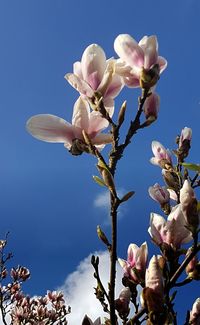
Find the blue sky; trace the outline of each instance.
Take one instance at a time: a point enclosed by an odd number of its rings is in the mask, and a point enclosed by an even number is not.
[[[174,148],[174,138],[184,126],[192,127],[194,137],[190,160],[198,162],[199,146],[200,93],[199,82],[199,61],[200,53],[199,30],[200,4],[198,0],[182,0],[163,2],[159,0],[123,1],[103,0],[99,3],[89,0],[82,1],[52,0],[0,0],[0,39],[1,43],[0,58],[0,105],[1,117],[0,140],[1,151],[0,166],[0,191],[1,237],[10,230],[9,248],[14,252],[13,263],[25,265],[31,269],[32,279],[26,284],[26,290],[31,294],[43,294],[46,290],[62,286],[68,274],[74,271],[77,265],[92,252],[103,248],[96,235],[96,225],[101,224],[106,232],[109,232],[106,209],[98,207],[94,203],[98,195],[105,193],[92,180],[92,175],[96,174],[95,159],[86,155],[74,158],[59,144],[54,145],[35,140],[25,131],[25,124],[28,118],[38,113],[51,113],[71,121],[72,108],[78,94],[64,79],[65,74],[72,71],[73,62],[79,60],[85,48],[92,43],[97,43],[102,46],[108,57],[114,56],[113,43],[117,35],[123,33],[131,34],[138,41],[145,35],[157,34],[160,52],[168,61],[168,68],[163,74],[157,88],[161,98],[160,114],[157,122],[149,128],[139,133],[126,153],[126,157],[120,162],[117,177],[117,186],[121,191],[136,190],[136,196],[121,210],[119,241],[119,255],[125,258],[128,245],[132,241],[139,245],[149,238],[147,231],[150,211],[159,212],[159,208],[148,197],[147,188],[161,179],[160,170],[149,163],[151,155],[151,140],[157,140],[170,148]],[[117,108],[127,98],[128,108],[127,118],[131,116],[132,110],[136,110],[136,102],[137,90],[125,89],[116,101]]]

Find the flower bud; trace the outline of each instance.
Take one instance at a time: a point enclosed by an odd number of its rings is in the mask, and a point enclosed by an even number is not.
[[[115,300],[115,309],[118,311],[119,315],[122,319],[127,317],[129,313],[130,309],[129,310],[129,305],[131,296],[131,292],[129,288],[130,287],[125,287],[120,293],[119,298]]]
[[[197,229],[199,225],[199,221],[198,208],[197,209],[198,204],[194,191],[191,186],[190,182],[187,180],[185,180],[183,186],[180,191],[180,201],[183,213],[189,227],[190,228],[191,228],[192,233],[196,232]]]
[[[123,124],[125,116],[126,108],[126,101],[124,101],[120,109],[118,117],[118,125],[119,127]]]
[[[161,187],[157,182],[154,186],[149,187],[148,191],[151,198],[156,201],[162,205],[169,202],[170,196],[168,191],[165,187]]]
[[[158,115],[160,101],[160,97],[155,93],[152,93],[146,100],[144,104],[143,109],[145,116],[147,120],[156,120]]]

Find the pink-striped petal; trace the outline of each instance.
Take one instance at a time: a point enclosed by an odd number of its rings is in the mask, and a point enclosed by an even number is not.
[[[77,75],[70,73],[69,73],[65,75],[65,78],[71,85],[73,87],[80,93],[90,98],[92,98],[94,94],[94,92],[90,86],[84,80],[80,79]]]
[[[98,87],[103,77],[104,72],[106,68],[106,57],[104,52],[102,48],[96,44],[92,44],[86,48],[83,54],[81,61],[82,72],[84,80],[86,80],[93,90],[97,90]]]
[[[54,115],[46,114],[39,114],[41,115],[36,115],[30,118],[27,122],[26,126],[27,130],[31,135],[40,140],[48,142],[52,142],[65,143],[71,144],[74,137],[74,129],[71,124],[66,121],[63,119]]]
[[[127,63],[132,67],[133,66],[142,67],[144,64],[144,54],[142,49],[138,44],[130,35],[126,34],[120,34],[115,40],[114,44],[114,48],[116,52],[121,59]]]

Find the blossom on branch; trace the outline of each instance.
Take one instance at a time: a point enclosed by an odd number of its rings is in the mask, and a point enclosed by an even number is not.
[[[127,257],[127,261],[120,258],[118,260],[120,264],[124,270],[124,276],[129,278],[131,280],[137,284],[145,282],[144,281],[145,273],[147,261],[148,254],[148,250],[147,243],[145,242],[139,247],[135,244],[130,244],[128,248]]]
[[[179,204],[174,207],[166,220],[161,216],[155,213],[151,213],[150,222],[150,226],[148,230],[148,231],[154,242],[158,245],[167,244],[174,249],[179,249],[182,244],[187,243],[192,240],[192,235],[190,231],[185,227],[186,223],[185,219],[182,212],[181,205]]]
[[[170,194],[166,188],[167,187],[162,187],[157,183],[153,186],[149,187],[148,191],[151,198],[156,201],[162,205],[169,202],[170,196]]]
[[[86,132],[92,143],[92,144],[97,145],[99,149],[103,148],[105,144],[112,142],[112,136],[109,134],[104,134],[100,132],[108,126],[108,121],[104,118],[103,118],[99,112],[93,111],[91,112],[88,102],[80,97],[79,97],[74,106],[72,120],[72,124],[57,116],[48,114],[44,114],[36,115],[30,118],[27,122],[26,126],[29,133],[36,138],[43,141],[57,143],[64,143],[64,145],[72,154],[77,155],[87,150],[87,147],[82,134],[83,130]],[[114,112],[111,110],[110,115]]]
[[[160,142],[156,141],[152,141],[152,150],[154,155],[155,156],[151,158],[150,161],[152,164],[160,166],[162,168],[170,169],[170,168],[172,165],[172,161],[170,151],[163,146]]]
[[[120,34],[115,40],[114,44],[114,48],[116,52],[120,58],[117,62],[116,67],[116,72],[123,77],[125,84],[130,87],[135,87],[150,88],[154,86],[157,82],[159,78],[160,73],[165,69],[167,65],[167,61],[162,57],[158,55],[158,44],[156,36],[144,36],[138,44],[129,34]]]
[[[113,107],[114,105],[113,99],[118,95],[123,86],[122,79],[119,75],[115,74],[115,61],[112,59],[106,60],[106,56],[103,50],[99,45],[95,44],[90,44],[85,50],[82,56],[81,62],[75,62],[73,68],[73,73],[69,73],[65,75],[65,79],[81,94],[84,98],[89,99],[89,102],[95,104],[102,96],[105,107]]]

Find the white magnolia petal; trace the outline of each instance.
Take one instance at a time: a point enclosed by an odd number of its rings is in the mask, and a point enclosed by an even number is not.
[[[106,58],[105,53],[101,47],[99,45],[95,44],[90,44],[85,50],[82,57],[81,62],[82,71],[84,80],[86,80],[93,90],[97,89],[103,77],[104,72],[106,68]]]
[[[54,115],[46,114],[39,114],[41,115],[36,115],[30,118],[27,122],[26,126],[27,130],[31,135],[40,140],[42,140],[48,142],[54,142],[67,143],[71,144],[74,137],[74,129],[71,124],[66,121],[63,119]]]
[[[168,64],[166,59],[160,56],[158,56],[158,62],[157,62],[159,66],[160,70],[160,74],[161,73],[166,69],[167,65]]]
[[[149,36],[146,43],[145,53],[144,68],[148,69],[152,67],[152,65],[156,64],[158,59],[158,44],[156,36]]]
[[[69,82],[71,86],[75,88],[78,92],[90,98],[92,98],[94,94],[94,93],[90,86],[84,80],[80,79],[77,75],[70,73],[69,73],[65,75],[65,79]]]
[[[79,77],[80,79],[84,79],[83,78],[81,67],[81,62],[78,61],[74,63],[73,66],[73,73]]]
[[[88,132],[89,123],[90,113],[90,108],[88,102],[81,97],[79,97],[75,103],[74,106],[73,110],[72,123],[75,127],[79,128]]]
[[[102,116],[99,112],[93,111],[92,111],[90,115],[89,125],[88,130],[88,134],[92,134],[95,133],[95,135],[105,129],[109,125],[108,121],[104,118]]]
[[[144,63],[144,54],[142,49],[138,44],[130,35],[126,34],[120,34],[115,40],[114,44],[114,48],[119,57],[128,64],[132,67],[133,66],[142,67]]]

